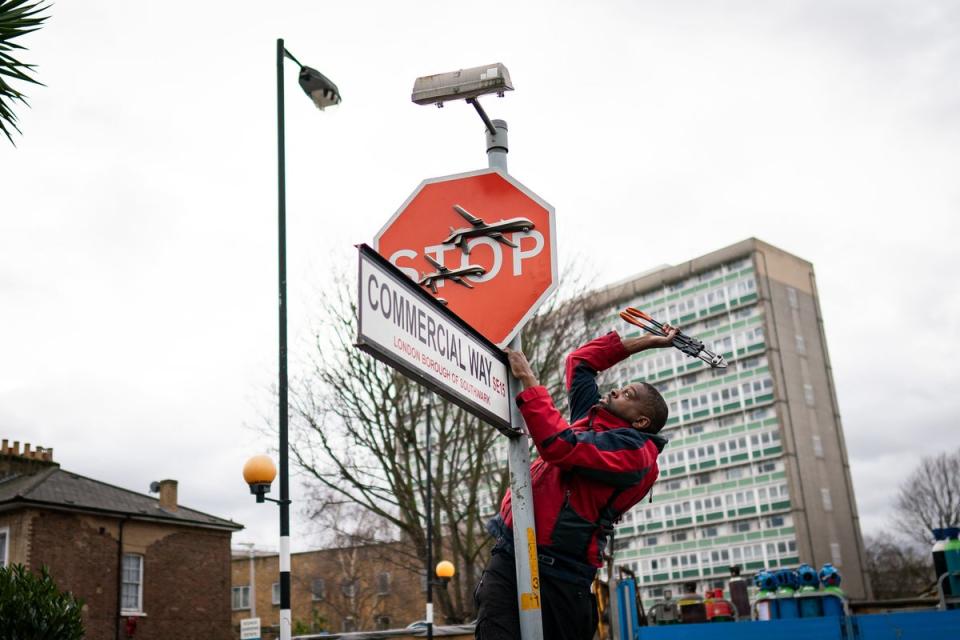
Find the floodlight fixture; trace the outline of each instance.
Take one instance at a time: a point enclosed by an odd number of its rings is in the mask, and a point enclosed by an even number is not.
[[[415,104],[436,104],[441,107],[444,101],[473,99],[483,95],[494,93],[503,98],[505,91],[512,91],[513,87],[508,70],[501,62],[493,64],[416,78],[411,98]]]
[[[307,66],[302,66],[299,75],[299,83],[304,92],[311,98],[318,109],[322,111],[327,107],[337,105],[342,101],[337,87],[334,83],[321,73]]]

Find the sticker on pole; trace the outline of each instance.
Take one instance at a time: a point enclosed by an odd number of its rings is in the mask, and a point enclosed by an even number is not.
[[[356,343],[359,348],[421,383],[501,430],[511,433],[507,359],[504,353],[435,299],[428,291],[412,281],[368,246],[359,246],[358,319],[359,335]]]

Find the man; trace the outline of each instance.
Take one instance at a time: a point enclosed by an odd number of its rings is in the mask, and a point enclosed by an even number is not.
[[[597,609],[589,586],[602,563],[602,553],[615,521],[648,493],[658,474],[657,457],[667,441],[657,434],[667,421],[667,406],[659,392],[647,383],[632,384],[600,396],[595,376],[640,350],[670,346],[677,330],[665,324],[666,336],[646,335],[624,341],[615,331],[585,344],[568,356],[565,370],[571,417],[569,425],[562,417],[522,353],[507,350],[511,369],[525,389],[515,397],[540,457],[530,465],[537,539],[544,638],[550,640],[565,639],[592,640],[597,624]],[[499,514],[486,527],[497,539],[490,560],[474,593],[479,613],[475,637],[479,640],[520,639],[519,617],[512,530],[511,495],[507,490]]]

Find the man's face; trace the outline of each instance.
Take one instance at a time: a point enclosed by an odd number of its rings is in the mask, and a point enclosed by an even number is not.
[[[613,414],[632,423],[640,421],[647,423],[635,425],[642,429],[649,424],[649,418],[644,413],[645,401],[647,390],[639,384],[631,384],[619,389],[613,389],[601,398],[600,405]]]

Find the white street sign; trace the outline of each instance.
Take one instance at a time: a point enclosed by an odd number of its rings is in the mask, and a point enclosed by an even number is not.
[[[243,619],[240,622],[240,640],[260,640],[261,636],[261,632],[260,617]]]
[[[502,430],[511,430],[507,363],[505,354],[474,330],[381,256],[365,245],[361,245],[359,256],[359,326],[358,347],[397,369]]]

